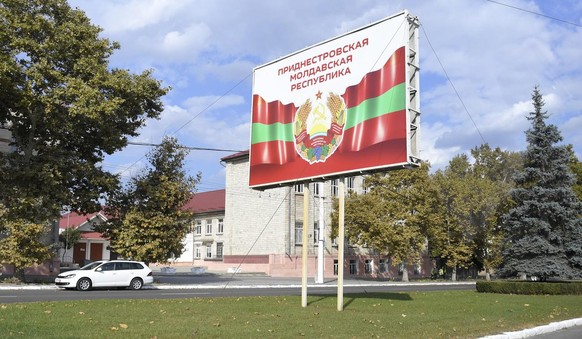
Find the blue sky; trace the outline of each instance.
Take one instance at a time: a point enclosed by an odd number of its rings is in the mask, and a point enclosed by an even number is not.
[[[340,1],[179,0],[70,0],[69,4],[86,12],[91,21],[103,29],[102,36],[121,43],[121,48],[110,59],[111,66],[138,72],[154,68],[154,76],[173,89],[163,100],[166,106],[160,120],[150,120],[133,142],[159,143],[165,134],[174,136],[185,146],[240,150],[249,149],[252,72],[254,67],[381,19],[406,9],[420,19],[421,112],[421,158],[430,162],[434,169],[443,168],[452,157],[486,142],[492,146],[514,151],[526,149],[524,132],[529,126],[526,116],[531,110],[531,91],[538,84],[545,98],[550,123],[558,125],[565,143],[573,144],[578,157],[582,160],[582,4],[579,0],[545,1],[501,0],[497,1],[475,0],[392,1],[380,0]],[[219,160],[229,152],[191,151],[185,163],[191,174],[203,172],[198,191],[205,191],[224,188],[225,171]],[[104,168],[127,178],[144,166],[149,146],[131,146],[105,159]]]

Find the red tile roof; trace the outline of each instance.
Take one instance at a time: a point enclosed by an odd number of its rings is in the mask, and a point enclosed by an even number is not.
[[[211,191],[195,193],[193,197],[185,204],[184,208],[195,213],[199,213],[218,212],[225,210],[225,189]]]
[[[63,214],[59,222],[59,228],[64,229],[73,227],[77,227],[83,224],[98,214],[100,212],[97,212],[85,215],[78,214],[77,212],[72,212]]]
[[[221,161],[231,160],[242,157],[248,157],[249,155],[249,150],[245,150],[247,151],[243,151],[226,156],[222,158],[221,157]]]
[[[197,213],[220,212],[225,210],[225,189],[202,192],[197,193],[185,204],[183,208],[191,211]],[[81,215],[76,212],[70,212],[62,216],[59,223],[59,228],[64,229],[72,227],[78,227],[86,222],[96,216],[99,212],[89,214],[85,215]]]

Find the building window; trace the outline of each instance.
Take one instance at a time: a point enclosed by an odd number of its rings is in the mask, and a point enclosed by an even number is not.
[[[207,220],[206,221],[206,234],[208,235],[212,234],[212,221],[213,220],[209,219]]]
[[[304,187],[302,183],[297,183],[299,184],[295,184],[294,187],[296,193],[303,193],[303,189]]]
[[[195,234],[200,235],[201,233],[202,225],[202,221],[200,220],[196,220]]]
[[[372,274],[373,272],[373,260],[371,259],[366,259],[365,262],[365,266],[364,266],[366,275],[367,274]]]
[[[389,264],[389,260],[387,259],[380,259],[379,262],[379,273],[387,273],[388,271]]]
[[[201,257],[201,244],[195,244],[194,253],[195,260],[196,259],[200,259]]]
[[[333,267],[334,272],[333,274],[337,276],[338,274],[338,260],[334,260],[334,267],[333,265],[334,269]]]
[[[221,242],[217,242],[216,247],[216,258],[218,258],[222,259],[223,257],[223,243]]]
[[[358,273],[357,266],[357,261],[353,259],[352,258],[349,262],[349,273],[352,275],[356,275]]]
[[[303,223],[301,222],[296,222],[295,229],[295,244],[297,245],[301,245],[302,243],[303,227]]]
[[[334,196],[338,196],[339,190],[339,186],[338,188],[339,182],[339,180],[338,179],[334,179],[332,180],[331,181],[331,195]]]
[[[353,191],[355,186],[354,184],[355,180],[355,178],[353,177],[348,177],[347,180],[347,190],[349,191]]]
[[[218,229],[217,233],[219,234],[223,234],[224,230],[224,223],[223,219],[218,219]]]
[[[318,182],[314,183],[314,185],[313,189],[314,195],[319,196],[320,194],[320,189],[319,191],[320,185],[320,183],[316,183]]]
[[[212,249],[211,245],[207,245],[206,248],[206,258],[212,258]]]
[[[320,231],[319,227],[318,222],[315,222],[314,225],[314,229],[313,236],[315,245],[316,244],[318,244],[319,240],[319,231]]]

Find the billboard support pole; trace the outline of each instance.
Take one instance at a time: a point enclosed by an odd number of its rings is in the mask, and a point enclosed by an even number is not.
[[[304,196],[303,211],[303,219],[302,242],[302,300],[302,307],[307,307],[307,280],[308,240],[308,230],[309,204],[309,184],[304,182],[304,187],[303,192]]]
[[[339,197],[338,216],[339,216],[338,225],[338,267],[337,300],[337,311],[343,311],[343,291],[344,269],[344,207],[345,203],[344,194],[344,178],[342,177],[339,181],[338,193]]]
[[[316,283],[323,284],[324,282],[324,255],[325,235],[326,233],[324,221],[324,209],[323,186],[323,182],[317,183],[319,192],[319,213],[318,226],[319,230],[318,235],[318,270],[317,274]]]

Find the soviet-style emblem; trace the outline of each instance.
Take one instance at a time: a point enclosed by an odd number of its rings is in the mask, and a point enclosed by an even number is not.
[[[325,93],[318,91],[315,96],[307,99],[298,109],[295,115],[293,127],[296,151],[302,158],[311,164],[318,162],[325,162],[335,151],[341,143],[343,135],[347,112],[343,98],[340,96],[331,92]]]

